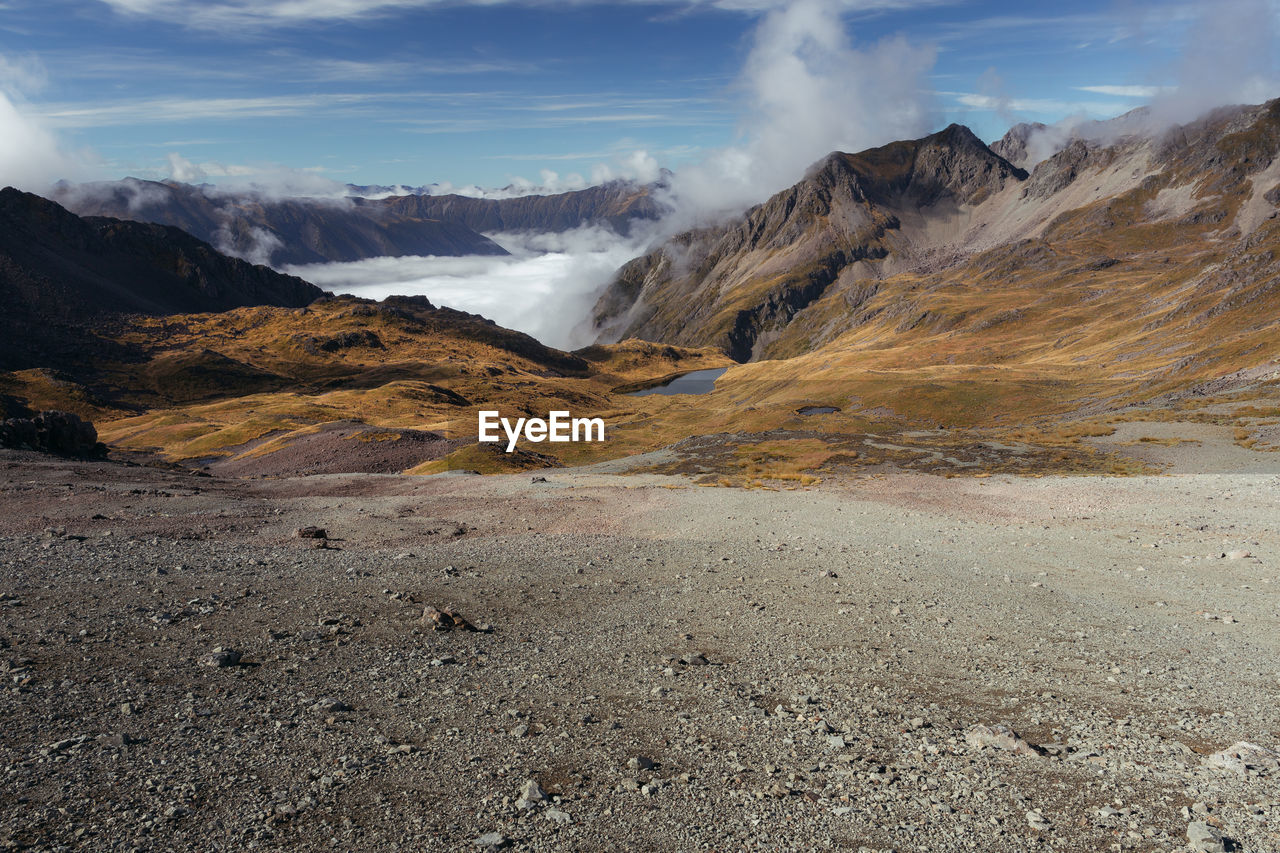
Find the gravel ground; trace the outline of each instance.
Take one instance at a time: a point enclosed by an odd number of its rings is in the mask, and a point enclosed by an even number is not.
[[[907,473],[781,493],[693,487],[683,478],[562,470],[512,477],[335,475],[247,482],[5,451],[0,457],[0,721],[0,845],[41,850],[658,850],[1069,851],[1280,850],[1280,708],[1280,476],[1271,472],[1126,478],[941,478]],[[471,626],[441,632],[422,616],[428,607],[454,611]],[[1210,757],[1241,740],[1257,745],[1242,767]],[[294,536],[306,526],[323,527],[327,539]]]

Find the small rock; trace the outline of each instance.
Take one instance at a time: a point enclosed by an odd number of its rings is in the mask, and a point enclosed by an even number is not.
[[[1254,743],[1240,741],[1221,751],[1208,756],[1203,760],[1206,766],[1235,773],[1244,778],[1251,772],[1260,775],[1280,771],[1280,754]]]
[[[296,538],[325,540],[329,538],[326,529],[314,526],[307,526],[295,530],[294,535]]]
[[[491,832],[474,839],[473,844],[478,847],[489,850],[496,850],[505,847],[507,843],[507,839],[500,832]]]
[[[217,647],[201,660],[202,665],[218,668],[232,667],[240,665],[242,658],[242,653],[238,651],[222,647]]]
[[[555,809],[549,809],[544,814],[545,818],[558,824],[564,825],[571,822],[571,817],[568,813]]]
[[[330,713],[349,712],[354,710],[351,706],[340,700],[328,697],[320,698],[312,707],[315,711],[323,713]]]
[[[525,783],[521,789],[519,797],[516,803],[516,808],[523,810],[533,809],[537,804],[544,802],[548,799],[547,795],[535,780],[529,779]]]
[[[966,732],[965,740],[968,745],[976,749],[991,748],[1007,751],[1022,755],[1039,755],[1038,751],[1031,745],[1006,726],[1000,725],[989,727],[978,723]]]
[[[1205,822],[1192,822],[1187,829],[1187,836],[1190,847],[1196,853],[1224,853],[1228,850],[1226,838],[1220,831]]]
[[[1026,820],[1031,829],[1038,832],[1044,832],[1049,828],[1050,824],[1048,820],[1037,810],[1032,810],[1025,813]]]
[[[461,614],[454,610],[448,609],[441,610],[428,605],[423,611],[422,622],[430,626],[434,631],[449,631],[455,628],[468,631],[487,633],[490,628],[486,625],[477,627],[464,618]]]
[[[633,770],[647,771],[652,770],[656,767],[656,763],[652,760],[644,756],[635,756],[628,760],[628,767]]]

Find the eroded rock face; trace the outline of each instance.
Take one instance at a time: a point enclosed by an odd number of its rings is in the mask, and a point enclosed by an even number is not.
[[[97,441],[97,432],[92,424],[71,413],[58,411],[43,411],[31,418],[11,418],[0,422],[0,447],[31,450],[65,456],[102,456],[105,452],[105,447]]]

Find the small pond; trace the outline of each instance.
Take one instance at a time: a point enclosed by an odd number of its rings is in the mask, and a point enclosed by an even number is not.
[[[649,388],[628,394],[632,396],[694,394],[704,394],[712,391],[716,380],[725,373],[728,368],[716,368],[693,371],[677,377],[662,385]]]

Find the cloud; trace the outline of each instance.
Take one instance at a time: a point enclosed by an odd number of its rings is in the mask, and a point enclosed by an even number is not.
[[[194,163],[177,152],[170,152],[166,157],[167,166],[157,178],[189,184],[208,184],[202,191],[209,196],[252,196],[258,199],[273,200],[299,198],[344,203],[351,195],[349,186],[321,175],[321,167],[301,169],[274,164],[242,165],[209,161]]]
[[[65,127],[84,128],[144,124],[177,124],[203,120],[298,116],[311,116],[320,111],[350,110],[365,104],[394,100],[412,100],[413,94],[393,93],[324,93],[324,94],[210,98],[160,98],[113,102],[55,103],[42,105],[40,116],[51,124]]]
[[[586,227],[560,234],[489,234],[513,255],[509,257],[476,256],[460,257],[380,257],[355,262],[290,267],[285,270],[331,291],[378,299],[391,295],[426,295],[433,303],[483,315],[506,327],[523,331],[552,346],[570,349],[590,343],[594,336],[585,319],[598,294],[622,264],[639,254],[647,242],[642,238],[624,239],[606,228]]]
[[[1188,30],[1184,46],[1172,71],[1176,86],[1161,92],[1152,102],[1152,120],[1162,125],[1187,122],[1220,105],[1261,103],[1280,94],[1280,68],[1277,63],[1280,46],[1276,7],[1270,0],[1220,0],[1200,10]]]
[[[1016,113],[1060,114],[1066,113],[1074,117],[1088,115],[1109,117],[1137,106],[1137,104],[1124,105],[1111,101],[1069,101],[1060,99],[1001,97],[976,93],[946,92],[941,94],[953,97],[960,104],[973,109],[993,111],[1012,123]]]
[[[671,198],[686,227],[701,218],[740,210],[797,181],[812,163],[834,150],[857,151],[899,139],[922,136],[930,130],[935,113],[926,78],[935,61],[935,50],[929,45],[915,45],[897,36],[860,49],[850,43],[840,14],[846,5],[832,0],[800,0],[768,13],[758,26],[737,86],[745,97],[739,144],[713,152],[702,163],[681,169],[672,181]]]
[[[601,5],[619,0],[101,0],[119,14],[164,20],[199,29],[211,29],[232,32],[249,32],[251,27],[289,27],[336,21],[363,22],[372,17],[440,7],[512,5],[555,7]],[[788,0],[670,0],[666,3],[649,0],[620,0],[624,3],[643,6],[665,5],[687,10],[712,9],[756,15],[776,12],[792,5]],[[841,11],[868,13],[949,5],[956,0],[832,0]]]
[[[6,94],[0,92],[0,186],[12,186],[32,192],[44,192],[55,182],[62,179],[77,179],[83,176],[86,170],[85,166],[74,157],[65,153],[57,137],[39,122],[25,115]]]
[[[39,58],[34,55],[15,57],[0,55],[0,91],[15,97],[19,97],[41,91],[48,85],[47,70]]]
[[[46,192],[53,183],[61,179],[81,180],[91,172],[91,155],[85,152],[70,152],[52,129],[29,109],[23,97],[25,93],[43,88],[47,79],[43,65],[35,57],[13,58],[0,55],[0,186],[12,186],[32,192]]]
[[[1129,134],[1158,134],[1172,126],[1193,121],[1216,107],[1238,104],[1258,104],[1280,95],[1280,27],[1277,6],[1272,0],[1220,0],[1210,7],[1187,5],[1160,10],[1186,23],[1184,41],[1173,62],[1146,70],[1147,79],[1176,81],[1174,85],[1114,84],[1074,87],[1078,90],[1106,96],[1149,101],[1149,108],[1137,110],[1138,103],[1101,102],[1073,104],[1051,100],[1014,101],[1014,110],[1033,112],[1071,112],[1069,117],[1030,136],[1028,169],[1078,138],[1105,145]],[[979,108],[994,108],[980,96],[959,94],[958,101]],[[1084,119],[1087,112],[1100,117],[1122,115],[1100,123]]]
[[[1079,86],[1074,89],[1091,93],[1118,97],[1133,98],[1152,98],[1163,93],[1173,91],[1176,87],[1153,86],[1147,85],[1096,85],[1094,86]]]

